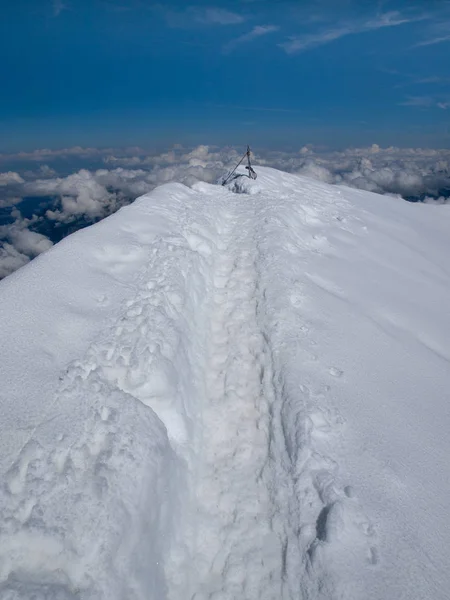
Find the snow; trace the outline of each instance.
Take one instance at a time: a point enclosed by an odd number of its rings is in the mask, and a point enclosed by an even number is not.
[[[449,450],[450,272],[447,255],[450,214],[446,206],[429,206],[327,184],[261,167],[256,182],[240,178],[225,188],[204,183],[164,185],[99,223],[70,236],[0,283],[0,397],[2,417],[0,427],[0,599],[207,600],[326,600],[384,600],[392,598],[445,600],[450,588]]]

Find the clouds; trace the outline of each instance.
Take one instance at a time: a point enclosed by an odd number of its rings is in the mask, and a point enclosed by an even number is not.
[[[12,226],[0,226],[0,280],[21,267],[40,254],[52,247],[53,243],[45,236],[34,231],[30,231],[27,227],[29,223],[27,220],[23,220],[19,217]]]
[[[279,27],[275,25],[266,25],[262,26],[255,26],[252,30],[245,34],[229,42],[224,46],[223,51],[227,54],[233,51],[237,47],[243,44],[251,42],[261,37],[279,30]]]
[[[178,147],[158,155],[145,155],[137,148],[133,148],[140,156],[129,156],[130,149],[121,152],[117,151],[118,156],[110,154],[103,156],[105,167],[116,167],[89,170],[81,169],[66,176],[54,177],[55,171],[47,165],[34,172],[24,171],[23,176],[16,172],[8,171],[0,174],[0,205],[5,211],[15,203],[18,207],[3,214],[14,222],[0,227],[0,278],[6,276],[52,245],[49,236],[58,241],[63,235],[108,216],[141,195],[166,182],[179,181],[189,185],[201,180],[213,183],[217,181],[226,165],[238,158],[234,150],[215,150],[207,146],[201,145],[190,150]],[[35,207],[33,217],[26,219],[21,215],[23,198],[28,198],[27,202]],[[37,151],[31,155],[49,158],[47,152]],[[96,159],[105,151],[98,151],[88,153]],[[60,152],[54,151],[54,159],[58,161]]]
[[[403,17],[399,11],[390,11],[369,19],[344,23],[338,26],[334,26],[319,32],[305,34],[301,36],[292,37],[289,41],[279,45],[284,49],[287,54],[294,54],[327,44],[347,36],[373,31],[385,28],[395,27],[426,18],[425,16],[417,17]]]
[[[191,185],[198,181],[214,183],[241,158],[242,154],[233,148],[221,148],[201,145],[193,148],[176,147],[160,154],[147,154],[137,148],[132,149],[137,153],[132,156],[130,149],[116,150],[114,154],[103,154],[104,167],[99,169],[82,169],[65,176],[55,176],[53,165],[34,171],[7,171],[0,174],[0,204],[12,223],[0,227],[0,278],[19,268],[67,234],[107,216],[145,193],[166,182],[177,181]],[[383,194],[393,194],[412,199],[443,204],[450,195],[450,150],[384,148],[374,144],[370,147],[349,149],[339,152],[325,152],[316,150],[313,146],[303,146],[297,152],[264,151],[256,154],[254,164],[269,166],[336,185],[344,185]],[[35,198],[32,218],[23,218],[22,198]],[[97,160],[105,151],[90,153]]]
[[[418,195],[424,187],[424,181],[421,175],[412,171],[398,167],[394,169],[390,167],[386,166],[379,169],[374,168],[369,161],[368,164],[357,166],[351,171],[341,174],[335,175],[335,182],[377,193],[387,193],[398,194],[406,197]]]
[[[63,223],[69,223],[81,217],[89,221],[93,221],[113,213],[125,203],[163,183],[174,180],[189,183],[199,180],[214,181],[218,178],[224,166],[223,153],[211,151],[208,146],[199,146],[191,150],[179,149],[153,156],[106,155],[103,160],[106,166],[116,166],[112,169],[108,168],[94,170],[82,169],[65,177],[53,177],[53,172],[48,166],[45,170],[49,175],[42,179],[42,170],[38,171],[39,177],[30,181],[23,180],[20,189],[14,188],[22,197],[47,198],[51,197],[56,199],[56,206],[46,211],[46,218]],[[8,174],[3,174],[8,181],[17,179]],[[236,152],[232,151],[228,154],[234,157]]]
[[[406,106],[422,108],[437,108],[442,110],[446,110],[450,108],[450,101],[447,99],[443,99],[438,97],[426,96],[410,96],[404,101],[399,104],[402,106]]]
[[[15,226],[7,229],[7,236],[9,240],[13,245],[17,251],[31,258],[36,256],[46,251],[53,246],[53,243],[45,236],[27,229]]]
[[[17,250],[10,244],[5,242],[0,245],[0,279],[2,279],[20,268],[29,262],[30,262],[30,258]]]
[[[104,155],[117,156],[115,147],[104,150],[90,147],[94,144],[113,146],[131,140],[135,144],[152,143],[150,136],[164,144],[177,140],[187,144],[198,143],[206,130],[212,143],[235,143],[247,136],[267,144],[278,142],[295,143],[295,135],[302,132],[315,142],[332,143],[338,129],[346,133],[334,143],[369,143],[372,133],[384,128],[383,143],[422,143],[421,136],[429,135],[427,144],[446,144],[445,123],[435,123],[431,134],[425,111],[404,110],[405,119],[398,118],[399,104],[409,99],[395,87],[401,76],[393,80],[380,73],[383,67],[407,71],[423,81],[421,90],[408,89],[409,96],[434,96],[437,116],[444,122],[448,99],[435,82],[425,82],[426,77],[445,78],[445,58],[430,59],[446,49],[443,43],[435,44],[426,52],[431,61],[417,60],[404,52],[431,34],[432,13],[437,14],[437,2],[404,3],[399,0],[370,2],[318,0],[314,3],[225,0],[183,2],[102,0],[82,3],[62,0],[69,8],[61,13],[62,2],[57,5],[58,19],[47,19],[53,0],[48,0],[44,12],[48,24],[40,23],[31,51],[11,50],[19,43],[22,19],[17,3],[8,3],[11,13],[7,20],[15,29],[5,41],[7,72],[18,72],[16,63],[23,62],[23,77],[12,79],[13,87],[5,97],[5,114],[2,138],[27,149],[37,143],[47,146],[37,151],[16,153],[17,161],[43,163],[66,161],[66,169],[55,169],[59,172],[84,166],[73,162],[83,158],[101,161]],[[282,107],[271,115],[239,115],[234,107],[249,105],[262,113],[264,107]],[[39,86],[31,85],[38,64],[61,66],[55,78],[53,69],[43,69]],[[141,150],[129,154],[128,167],[141,164]],[[78,35],[80,17],[93,25]],[[439,40],[449,33],[435,30],[433,40]],[[30,124],[23,122],[22,114],[30,114]],[[14,164],[0,170],[17,170]],[[58,145],[74,146],[56,151]],[[0,163],[11,159],[0,155]],[[49,34],[56,44],[47,43]],[[422,86],[435,85],[434,91]],[[282,114],[290,111],[292,119]]]
[[[388,11],[357,19],[353,16],[342,17],[339,22],[319,31],[310,31],[320,21],[331,21],[333,14],[325,9],[320,19],[308,18],[303,21],[301,27],[307,30],[299,35],[292,35],[284,42],[276,44],[288,54],[294,54],[327,44],[347,36],[388,28],[396,27],[428,18],[428,15],[406,15],[397,10]],[[168,9],[163,5],[156,5],[164,14],[169,27],[187,28],[200,24],[206,26],[220,26],[240,25],[256,18],[251,12],[244,15],[222,7],[207,7],[189,6],[183,11]],[[296,21],[295,17],[289,23],[289,15],[295,15],[295,5],[287,3],[279,13],[280,21],[269,25],[253,25],[252,29],[236,38],[229,41],[222,46],[223,53],[228,54],[242,44],[246,44],[273,32],[284,31],[285,35]],[[260,3],[261,7],[256,14],[259,20],[267,12],[267,5]],[[343,14],[352,15],[351,11],[343,10]],[[273,17],[273,11],[269,12]]]
[[[437,12],[436,17],[424,31],[427,37],[414,45],[415,48],[423,48],[432,47],[450,42],[450,3],[444,1],[440,6],[440,10]]]
[[[261,163],[336,185],[344,185],[381,194],[396,194],[409,199],[422,200],[427,196],[437,198],[447,189],[450,197],[450,150],[404,149],[392,147],[384,149],[375,144],[369,148],[351,149],[340,152],[315,152],[312,148],[304,147],[298,154],[279,153],[270,153],[260,159]]]
[[[176,148],[168,152],[152,156],[144,155],[132,157],[128,156],[129,150],[119,156],[109,155],[104,157],[105,165],[116,165],[114,169],[106,168],[94,170],[83,169],[64,177],[54,177],[54,171],[48,166],[35,172],[27,172],[27,178],[13,172],[0,173],[0,181],[4,183],[0,197],[0,208],[17,204],[17,208],[7,214],[16,220],[11,224],[0,226],[0,279],[10,274],[53,245],[48,236],[61,237],[61,232],[71,233],[81,227],[95,222],[117,211],[120,207],[130,203],[137,197],[150,191],[159,185],[171,181],[178,181],[191,185],[200,180],[215,183],[223,172],[225,165],[237,158],[235,150],[216,151],[207,146],[202,145],[192,149]],[[33,197],[36,212],[31,219],[22,218],[21,198]],[[138,168],[125,168],[119,164],[129,165],[130,161]],[[10,196],[13,188],[17,195],[12,203]],[[36,155],[47,154],[37,151]],[[44,209],[38,202],[44,203]]]
[[[15,204],[20,201],[20,197],[19,197],[22,184],[26,181],[16,172],[9,171],[7,172],[0,173],[0,208],[4,208]]]
[[[417,47],[429,46],[439,44],[446,42],[450,42],[450,33],[449,35],[445,35],[443,36],[437,37],[422,41],[416,44],[416,48]]]
[[[4,173],[0,173],[0,186],[4,187],[8,185],[24,183],[24,180],[18,173],[14,172],[6,172]]]
[[[24,191],[30,196],[57,196],[61,198],[61,206],[57,211],[47,210],[47,218],[67,222],[78,216],[85,216],[91,219],[101,218],[113,211],[116,200],[116,195],[110,192],[96,180],[90,171],[84,169],[65,178],[38,180],[25,185]]]
[[[245,16],[222,7],[209,7],[189,6],[184,10],[180,11],[173,8],[168,8],[167,5],[159,4],[152,7],[162,13],[169,27],[178,28],[188,28],[201,25],[206,27],[213,26],[227,26],[238,25],[242,23],[246,20]]]
[[[197,11],[197,20],[203,23],[207,24],[230,25],[234,25],[242,23],[245,20],[243,16],[239,14],[231,12],[222,8],[205,8],[207,9]]]

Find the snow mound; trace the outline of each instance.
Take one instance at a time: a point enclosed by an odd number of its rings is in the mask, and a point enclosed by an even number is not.
[[[241,177],[225,187],[199,183],[190,188],[179,184],[165,185],[94,226],[74,234],[0,283],[0,367],[2,371],[0,445],[0,598],[144,600],[207,600],[387,599],[402,594],[406,599],[445,599],[449,588],[450,531],[447,518],[449,390],[450,276],[446,255],[450,215],[446,207],[427,206],[326,184],[260,167],[257,182]]]

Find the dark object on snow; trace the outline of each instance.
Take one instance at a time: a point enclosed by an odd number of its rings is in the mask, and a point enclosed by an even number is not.
[[[248,177],[255,180],[258,177],[251,165],[251,151],[250,146],[247,146],[247,151],[239,162],[236,166],[223,180],[222,185],[225,185],[231,181],[239,177],[243,177],[243,174],[236,174],[237,169],[245,159],[247,156],[248,164],[245,168],[248,170]]]
[[[249,165],[245,167],[249,171],[248,176],[252,179],[256,179],[257,177],[257,175],[253,168]]]

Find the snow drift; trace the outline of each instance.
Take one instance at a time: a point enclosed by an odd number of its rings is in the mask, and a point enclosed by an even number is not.
[[[0,432],[0,598],[137,600],[326,599],[447,598],[449,586],[450,530],[448,515],[449,392],[450,277],[447,256],[450,213],[446,207],[427,206],[316,182],[262,167],[257,182],[241,179],[228,189],[200,182],[191,188],[178,184],[166,184],[96,225],[72,235],[0,284],[1,427]]]

